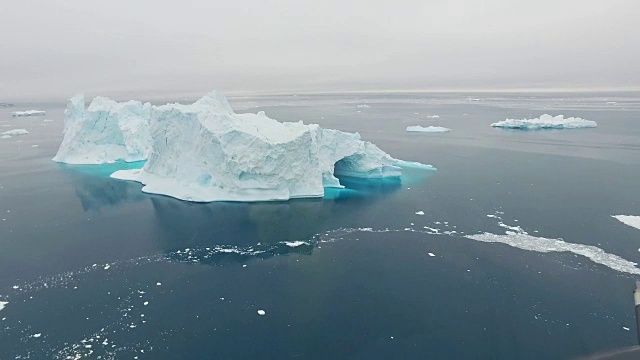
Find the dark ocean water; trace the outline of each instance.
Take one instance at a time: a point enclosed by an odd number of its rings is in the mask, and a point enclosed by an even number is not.
[[[273,119],[304,122],[358,133],[395,157],[435,165],[437,172],[409,168],[401,181],[341,179],[348,189],[328,192],[326,198],[267,203],[190,203],[140,192],[140,185],[108,178],[113,170],[136,165],[70,166],[51,162],[62,138],[64,103],[20,103],[12,108],[0,108],[0,132],[23,127],[31,133],[0,140],[0,301],[9,302],[0,313],[0,359],[90,358],[95,359],[245,359],[249,358],[292,359],[561,359],[636,344],[632,292],[637,275],[616,270],[573,252],[543,252],[536,239],[561,239],[568,243],[596,246],[615,262],[640,261],[640,230],[622,224],[611,215],[640,215],[640,93],[582,94],[364,94],[230,98],[238,112],[263,110]],[[532,131],[508,131],[489,127],[490,123],[508,118],[536,117],[544,113],[578,116],[598,122],[596,129]],[[528,231],[534,251],[464,237],[478,233],[506,234],[501,223]],[[454,130],[444,134],[406,133],[406,125],[445,126]],[[47,110],[45,117],[11,118],[11,111],[32,109]]]

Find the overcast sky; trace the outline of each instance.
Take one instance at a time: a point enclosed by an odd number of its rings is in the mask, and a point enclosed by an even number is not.
[[[198,94],[214,89],[235,92],[338,91],[408,89],[437,90],[563,88],[640,88],[640,0],[401,0],[387,1],[355,0],[240,0],[236,1],[200,0],[169,1],[165,0],[14,0],[0,5],[0,100],[48,97],[66,97],[77,92],[108,95],[129,93]]]

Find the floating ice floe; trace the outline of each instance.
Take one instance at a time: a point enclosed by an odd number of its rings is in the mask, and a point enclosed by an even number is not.
[[[35,110],[28,110],[26,111],[14,111],[12,114],[12,116],[16,117],[33,116],[41,116],[46,114],[46,112],[45,111]]]
[[[4,309],[4,307],[9,303],[7,302],[6,302],[0,301],[0,311]]]
[[[5,136],[10,136],[21,135],[30,134],[28,133],[30,132],[25,129],[13,129],[15,130],[11,130],[0,133],[0,135]]]
[[[406,129],[407,132],[417,132],[436,133],[448,132],[452,130],[450,129],[445,127],[433,126],[424,127],[417,125],[415,126],[408,126]]]
[[[438,115],[428,115],[427,118],[440,118],[440,116]]]
[[[358,105],[355,107],[360,108],[370,108],[370,105],[364,104],[360,104],[362,105]]]
[[[200,202],[221,201],[264,201],[323,196],[325,187],[343,187],[336,175],[364,178],[396,178],[401,177],[403,162],[392,157],[372,143],[361,140],[360,134],[322,128],[313,124],[279,122],[266,116],[264,112],[240,114],[234,113],[224,96],[217,92],[212,92],[191,105],[169,104],[151,108],[150,132],[152,140],[148,160],[142,169],[116,171],[111,178],[136,181],[145,185],[143,192],[167,195],[183,200]],[[76,143],[71,141],[61,146],[61,150]]]
[[[306,242],[302,241],[292,241],[290,242],[284,242],[284,244],[290,247],[296,247],[304,245],[310,245]]]
[[[425,214],[424,211],[418,211],[414,213],[417,215],[424,215]]]
[[[627,225],[635,228],[640,229],[640,216],[622,215],[613,215],[612,217]]]
[[[263,316],[267,313],[263,310],[261,309],[256,312],[261,316]]]
[[[596,122],[576,117],[572,117],[566,118],[562,115],[553,116],[548,114],[542,114],[539,118],[529,119],[509,119],[491,124],[492,127],[496,127],[512,129],[532,130],[541,129],[565,129],[588,128],[598,127]]]

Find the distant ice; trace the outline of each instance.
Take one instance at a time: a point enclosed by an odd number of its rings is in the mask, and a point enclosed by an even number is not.
[[[361,104],[359,105],[355,106],[358,108],[370,108],[370,105],[365,104]]]
[[[440,116],[438,115],[428,115],[427,118],[440,118]]]
[[[41,333],[37,333],[31,336],[34,338],[38,338],[41,337],[42,334]]]
[[[635,228],[640,229],[640,216],[622,215],[613,215],[612,217],[627,225]]]
[[[422,211],[418,211],[414,214],[419,215],[423,215],[426,214]]]
[[[42,121],[47,122],[53,122],[53,120],[49,119],[45,119]]]
[[[542,114],[539,118],[529,119],[509,119],[491,124],[492,127],[497,127],[513,129],[531,130],[544,129],[565,129],[588,128],[594,128],[598,126],[596,122],[576,117],[572,117],[566,118],[562,115],[552,116],[548,114]]]
[[[45,111],[35,110],[29,110],[25,111],[16,111],[11,114],[15,117],[34,116],[41,116],[46,114],[46,112]]]
[[[0,301],[0,311],[4,309],[4,307],[9,303],[7,302],[6,302]]]
[[[262,316],[263,316],[267,313],[263,310],[261,309],[257,311],[258,314]]]
[[[297,247],[303,245],[307,245],[309,244],[303,241],[293,241],[291,242],[284,242],[284,244],[290,247]]]
[[[406,129],[407,132],[417,132],[436,133],[448,132],[452,130],[450,129],[445,127],[433,126],[424,127],[417,125],[415,126],[408,126]]]
[[[8,139],[12,137],[13,136],[7,135],[2,135],[1,134],[0,139]]]
[[[437,256],[433,253],[429,252],[428,254],[430,257],[434,257]]]
[[[11,130],[0,133],[0,135],[7,135],[11,136],[18,135],[22,135],[29,134],[29,132],[25,129],[13,129],[15,130]]]

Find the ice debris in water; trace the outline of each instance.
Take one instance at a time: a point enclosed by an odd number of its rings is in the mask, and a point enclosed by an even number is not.
[[[266,314],[267,313],[263,310],[261,309],[257,311],[258,314],[262,316]]]
[[[450,129],[445,127],[433,126],[424,127],[417,125],[415,126],[408,126],[406,129],[407,132],[418,132],[433,133],[437,133],[448,132],[452,130]]]
[[[12,114],[12,116],[16,117],[33,116],[41,116],[46,114],[46,112],[45,111],[35,110],[27,110],[25,111],[14,111]]]
[[[309,244],[303,241],[292,241],[290,242],[284,242],[284,244],[290,247],[296,247],[304,245],[308,245]]]
[[[30,132],[25,129],[13,129],[15,130],[11,130],[0,133],[0,135],[11,136],[17,135],[21,135],[30,134],[28,133]]]
[[[622,215],[613,215],[612,217],[627,225],[635,228],[640,229],[640,216]]]
[[[4,307],[9,303],[7,302],[6,302],[0,301],[0,311],[4,309]]]
[[[542,114],[539,118],[527,119],[508,119],[491,124],[492,127],[497,127],[513,129],[531,130],[542,129],[564,129],[587,128],[593,128],[597,126],[596,122],[576,117],[572,117],[566,118],[562,115],[553,116],[548,114]]]
[[[414,214],[419,215],[424,215],[425,214],[424,211],[418,211]]]

